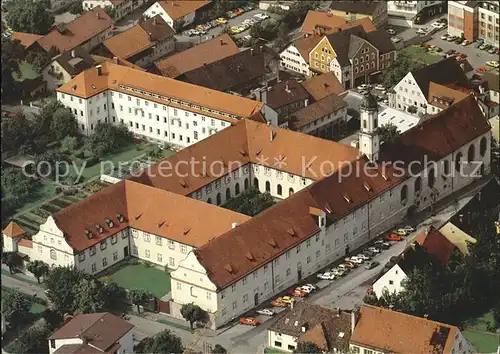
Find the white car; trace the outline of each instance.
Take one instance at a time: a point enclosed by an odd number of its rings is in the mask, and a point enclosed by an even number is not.
[[[390,39],[392,43],[397,43],[401,41],[402,39],[399,37],[391,37]]]
[[[306,284],[302,287],[307,287],[313,289],[311,290],[316,290],[317,288],[318,287],[312,284],[308,283],[309,284]]]
[[[356,264],[360,264],[364,263],[364,259],[360,258],[356,256],[352,256],[351,258],[346,258],[345,261],[351,262]]]
[[[411,233],[417,230],[413,227],[408,225],[409,226],[405,226],[404,229],[409,233]]]
[[[385,88],[382,84],[378,84],[373,87],[377,90],[384,91],[385,89]]]
[[[349,270],[351,269],[343,264],[339,264],[337,268],[345,272],[351,271]]]
[[[327,272],[323,274],[319,274],[318,277],[318,278],[326,280],[334,280],[335,278],[335,274],[334,274],[330,272]]]
[[[420,28],[415,32],[418,34],[423,34],[423,35],[427,34],[427,30],[424,28]]]
[[[308,294],[309,294],[314,291],[315,288],[311,287],[307,285],[304,285],[304,286],[297,288],[304,292]]]
[[[386,32],[390,35],[394,35],[397,33],[392,29],[387,29]]]
[[[407,229],[401,228],[396,231],[397,235],[402,236],[406,236],[410,233],[406,230]]]
[[[438,29],[444,28],[447,25],[441,22],[433,22],[431,26]]]
[[[270,316],[272,316],[276,313],[273,310],[269,309],[260,309],[262,310],[257,310],[256,312],[261,315]]]
[[[347,272],[347,267],[346,269],[342,269],[339,267],[340,268],[335,268],[330,271],[334,274],[336,275],[334,276],[340,277],[346,274]]]
[[[449,36],[448,34],[445,34],[440,37],[442,40],[447,40]]]
[[[372,258],[364,254],[358,254],[356,257],[359,259],[365,260],[369,260]]]
[[[356,88],[360,91],[366,90],[370,87],[366,84],[362,84]]]
[[[380,253],[380,249],[379,249],[376,247],[370,247],[369,246],[368,251],[372,252],[376,254]]]

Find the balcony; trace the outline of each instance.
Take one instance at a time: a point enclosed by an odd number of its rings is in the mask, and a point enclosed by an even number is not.
[[[415,8],[417,6],[417,2],[415,1],[394,1],[394,5],[404,7],[411,8]]]

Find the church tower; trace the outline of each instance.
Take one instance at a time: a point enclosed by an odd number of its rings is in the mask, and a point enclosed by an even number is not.
[[[360,106],[360,120],[361,126],[359,138],[359,149],[361,153],[367,156],[370,161],[375,162],[379,159],[380,143],[380,139],[377,133],[378,123],[378,105],[374,96],[369,92],[365,94]]]

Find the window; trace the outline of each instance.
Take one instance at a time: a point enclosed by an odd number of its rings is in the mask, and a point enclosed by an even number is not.
[[[434,167],[429,170],[428,179],[428,186],[431,188],[433,188],[435,183],[435,179],[436,175]]]
[[[146,258],[150,258],[150,250],[145,250],[145,256]]]
[[[85,259],[85,252],[80,252],[78,256],[79,262],[83,262]],[[39,246],[39,251],[41,254],[41,246]]]
[[[237,306],[237,301],[233,301],[232,306],[233,310],[236,310]]]
[[[469,147],[467,157],[468,162],[470,163],[474,160],[475,156],[475,147],[472,143]]]
[[[485,137],[483,137],[480,142],[480,154],[483,158],[484,157],[487,150],[487,138]]]
[[[96,270],[96,265],[94,262],[91,266],[91,270],[92,272],[96,272],[97,268]]]
[[[106,267],[107,265],[107,258],[105,257],[102,259],[102,263],[103,267]]]
[[[311,261],[311,257],[309,256],[308,255],[306,260],[307,264],[309,264]]]
[[[162,262],[162,254],[161,253],[157,253],[157,260],[158,262]]]
[[[282,187],[279,183],[277,186],[277,194],[281,196],[282,194]]]
[[[176,282],[176,288],[179,290],[183,289],[182,288],[182,283],[178,282]]]
[[[90,255],[91,256],[95,255],[96,251],[96,247],[95,246],[91,246],[93,247],[90,247],[89,251]]]
[[[419,193],[421,190],[421,177],[419,177],[421,176],[417,177],[415,181],[414,186],[415,193]]]
[[[156,245],[162,246],[162,238],[158,236],[156,236]]]
[[[111,238],[111,244],[116,244],[117,242],[117,236],[115,235],[114,234]]]
[[[113,259],[114,261],[118,260],[118,252],[116,251],[114,252],[113,253]]]
[[[57,254],[55,250],[53,249],[51,249],[50,252],[50,258],[54,260],[57,260]]]
[[[101,251],[105,250],[107,246],[107,244],[106,240],[102,240],[104,241],[101,241],[100,246]]]
[[[311,240],[309,238],[306,242],[306,247],[309,248],[311,244]]]
[[[400,200],[403,205],[405,205],[407,201],[408,187],[405,185],[404,185],[401,190]]]
[[[211,300],[211,292],[207,291],[206,294],[207,299],[210,300]]]
[[[455,170],[459,172],[461,169],[462,152],[458,152],[455,158]]]
[[[171,266],[175,266],[175,259],[173,257],[169,257],[169,265]]]
[[[234,292],[235,292],[236,288],[236,284],[233,284],[231,287],[231,291]]]
[[[245,277],[244,279],[243,277],[242,284],[245,286],[246,285],[248,281],[247,277]]]
[[[132,252],[134,255],[138,255],[138,248],[137,246],[133,246],[132,251]]]
[[[247,303],[248,301],[248,294],[244,294],[243,299],[243,303]]]
[[[275,283],[278,284],[281,282],[280,275],[279,274],[275,276]]]
[[[183,254],[187,253],[187,246],[185,245],[181,245],[180,248],[182,253],[185,253]]]
[[[300,253],[301,247],[299,244],[296,249],[296,252],[297,254]]]
[[[150,238],[151,238],[149,234],[144,233],[143,237],[144,241],[149,243],[150,242]]]

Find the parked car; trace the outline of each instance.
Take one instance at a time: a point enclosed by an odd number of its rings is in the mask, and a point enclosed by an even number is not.
[[[334,274],[330,272],[328,272],[318,275],[318,278],[325,280],[334,280],[335,278],[335,274]]]
[[[408,233],[406,229],[402,228],[401,228],[397,230],[396,233],[397,235],[402,236],[407,236]]]
[[[448,22],[446,18],[442,18],[438,20],[437,21],[437,22],[441,22],[447,24]]]
[[[385,236],[384,235],[384,240],[389,241],[401,241],[403,238],[400,236],[396,234],[393,233]]]
[[[359,256],[353,256],[349,258],[344,259],[346,260],[344,261],[349,262],[356,264],[356,265],[364,263],[364,259],[362,258],[357,257]]]
[[[463,41],[464,40],[460,37],[458,37],[455,41],[454,40],[455,44],[461,44]]]
[[[385,88],[382,84],[378,84],[373,87],[377,90],[381,91],[385,90]]]
[[[375,241],[374,245],[377,247],[381,247],[383,249],[387,249],[391,247],[391,244],[388,242],[386,242],[382,240],[379,240]]]
[[[303,285],[301,288],[303,289],[307,289],[311,290],[308,292],[311,292],[315,290],[317,290],[317,286],[308,283],[308,284]]]
[[[480,67],[476,69],[476,72],[481,73],[483,73],[487,70],[483,67]]]
[[[259,323],[259,321],[252,317],[243,317],[245,318],[240,318],[240,324],[246,325],[257,326]]]
[[[289,296],[284,296],[280,299],[284,302],[288,304],[293,304],[291,303],[295,302],[295,299]]]
[[[403,38],[399,37],[394,36],[396,37],[391,37],[390,39],[392,43],[397,43],[401,41],[402,39]]]
[[[373,247],[369,247],[368,250],[369,251],[373,253],[377,254],[381,252],[379,248],[372,246]]]
[[[360,85],[356,88],[360,91],[366,90],[370,88],[369,87],[367,84],[362,84]]]
[[[360,253],[362,254],[358,254],[356,257],[359,259],[361,259],[365,261],[369,260],[373,257],[366,255],[368,254]]]
[[[423,35],[427,34],[428,31],[424,28],[420,28],[415,32],[418,34]]]
[[[304,286],[297,288],[304,292],[308,294],[310,294],[314,289],[311,288],[307,286]]]
[[[449,36],[447,39],[447,41],[452,42],[458,38],[455,36]]]
[[[498,49],[494,47],[493,47],[487,51],[489,52],[487,53],[494,54],[495,54]]]
[[[396,33],[394,30],[389,28],[390,29],[386,29],[386,32],[390,35],[395,35]]]
[[[380,263],[376,261],[371,261],[373,262],[370,262],[365,265],[365,269],[369,270],[374,268],[378,266]]]
[[[303,291],[303,290],[299,288],[295,288],[295,289],[290,290],[290,294],[293,296],[300,297],[305,297],[309,294]]]
[[[443,34],[440,38],[443,40],[448,40],[446,39],[450,36],[447,34]]]
[[[271,302],[272,306],[277,307],[286,307],[289,305],[283,301],[282,302],[282,298],[281,297],[276,299]]]
[[[462,46],[466,46],[472,43],[470,40],[464,40],[461,44]]]
[[[341,277],[347,274],[347,269],[345,269],[335,268],[330,271],[337,277]]]
[[[486,63],[487,65],[492,67],[497,68],[499,67],[499,63],[496,61],[487,61]]]
[[[260,309],[262,310],[257,310],[256,312],[261,315],[270,316],[272,316],[276,313],[271,309]]]
[[[357,265],[351,262],[345,262],[343,263],[338,266],[339,268],[344,267],[347,269],[352,269],[356,267]]]
[[[416,230],[413,226],[409,225],[408,225],[403,228],[409,233],[415,232]]]

